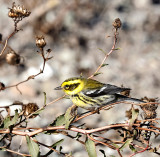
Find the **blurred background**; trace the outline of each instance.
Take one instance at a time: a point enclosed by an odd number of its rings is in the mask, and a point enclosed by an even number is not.
[[[42,59],[37,52],[38,49],[35,44],[35,35],[44,35],[47,44],[46,49],[51,48],[53,59],[47,62],[44,73],[33,80],[31,80],[19,86],[22,96],[14,87],[0,92],[0,106],[11,105],[15,101],[21,101],[25,103],[32,102],[38,103],[39,107],[43,106],[44,98],[43,92],[47,93],[47,103],[63,95],[63,91],[54,91],[54,88],[58,86],[66,79],[70,77],[78,76],[82,73],[84,77],[90,76],[96,69],[103,60],[104,55],[98,48],[102,49],[106,52],[109,52],[113,44],[113,28],[112,23],[116,18],[120,18],[122,22],[122,27],[119,31],[118,42],[116,47],[121,49],[112,53],[106,61],[109,65],[100,69],[103,74],[99,75],[94,78],[102,82],[112,84],[119,86],[123,85],[132,89],[131,94],[132,97],[141,98],[145,96],[152,98],[160,97],[160,19],[160,0],[94,0],[32,0],[28,1],[16,0],[16,4],[24,5],[32,13],[29,17],[24,19],[18,24],[18,28],[23,30],[18,32],[15,36],[10,39],[8,45],[17,53],[24,58],[21,64],[17,66],[8,65],[5,60],[5,56],[9,50],[8,47],[4,54],[0,59],[0,81],[7,86],[17,83],[38,72],[42,65]],[[93,128],[126,121],[125,111],[129,109],[130,105],[121,104],[116,106],[108,111],[102,111],[100,115],[94,115],[85,119],[82,123],[86,123],[87,127]],[[70,100],[64,99],[47,107],[40,117],[37,117],[27,125],[34,127],[44,127],[51,123],[56,117],[65,112],[68,107],[72,104]],[[0,0],[0,31],[3,42],[14,29],[14,24],[11,18],[8,17],[8,8],[12,7],[12,1],[8,0]],[[48,145],[61,138],[67,138],[63,148],[64,152],[68,152],[72,151],[75,157],[87,156],[83,146],[77,142],[62,135],[50,137],[40,136],[38,141],[42,141]],[[118,155],[109,148],[102,147],[105,151],[107,155]],[[13,149],[17,150],[19,144],[15,142],[12,146]],[[112,132],[108,132],[107,137],[112,139],[114,137]],[[98,156],[104,156],[98,149],[101,147],[97,147]],[[84,109],[79,109],[79,112],[84,112]],[[143,156],[146,154],[142,152],[139,156]],[[26,152],[25,146],[21,149]],[[0,44],[0,50],[4,47]],[[157,138],[157,142],[160,142],[160,138]],[[0,156],[8,156],[5,153]],[[48,150],[43,149],[43,153]],[[56,153],[52,156],[58,156]],[[66,144],[70,141],[70,145]],[[124,153],[129,153],[129,150]]]

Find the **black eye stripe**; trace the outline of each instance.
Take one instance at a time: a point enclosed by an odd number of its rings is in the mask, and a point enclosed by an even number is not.
[[[74,83],[76,84],[65,85],[64,88],[66,90],[72,91],[79,86],[80,83]]]

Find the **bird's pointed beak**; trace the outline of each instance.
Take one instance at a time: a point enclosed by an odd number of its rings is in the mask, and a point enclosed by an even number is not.
[[[60,90],[64,89],[60,86],[55,88],[53,89],[55,90]]]

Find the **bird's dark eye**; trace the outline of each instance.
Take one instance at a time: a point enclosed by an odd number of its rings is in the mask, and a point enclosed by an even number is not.
[[[64,88],[66,90],[67,90],[71,87],[69,85],[65,85]]]

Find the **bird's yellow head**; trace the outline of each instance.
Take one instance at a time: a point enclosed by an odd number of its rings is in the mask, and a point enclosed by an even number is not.
[[[82,78],[77,78],[79,77],[75,78],[76,77],[72,78],[66,80],[62,83],[60,87],[55,88],[55,90],[61,90],[61,89],[68,95],[74,95],[82,91],[85,85],[86,81],[86,79]]]

